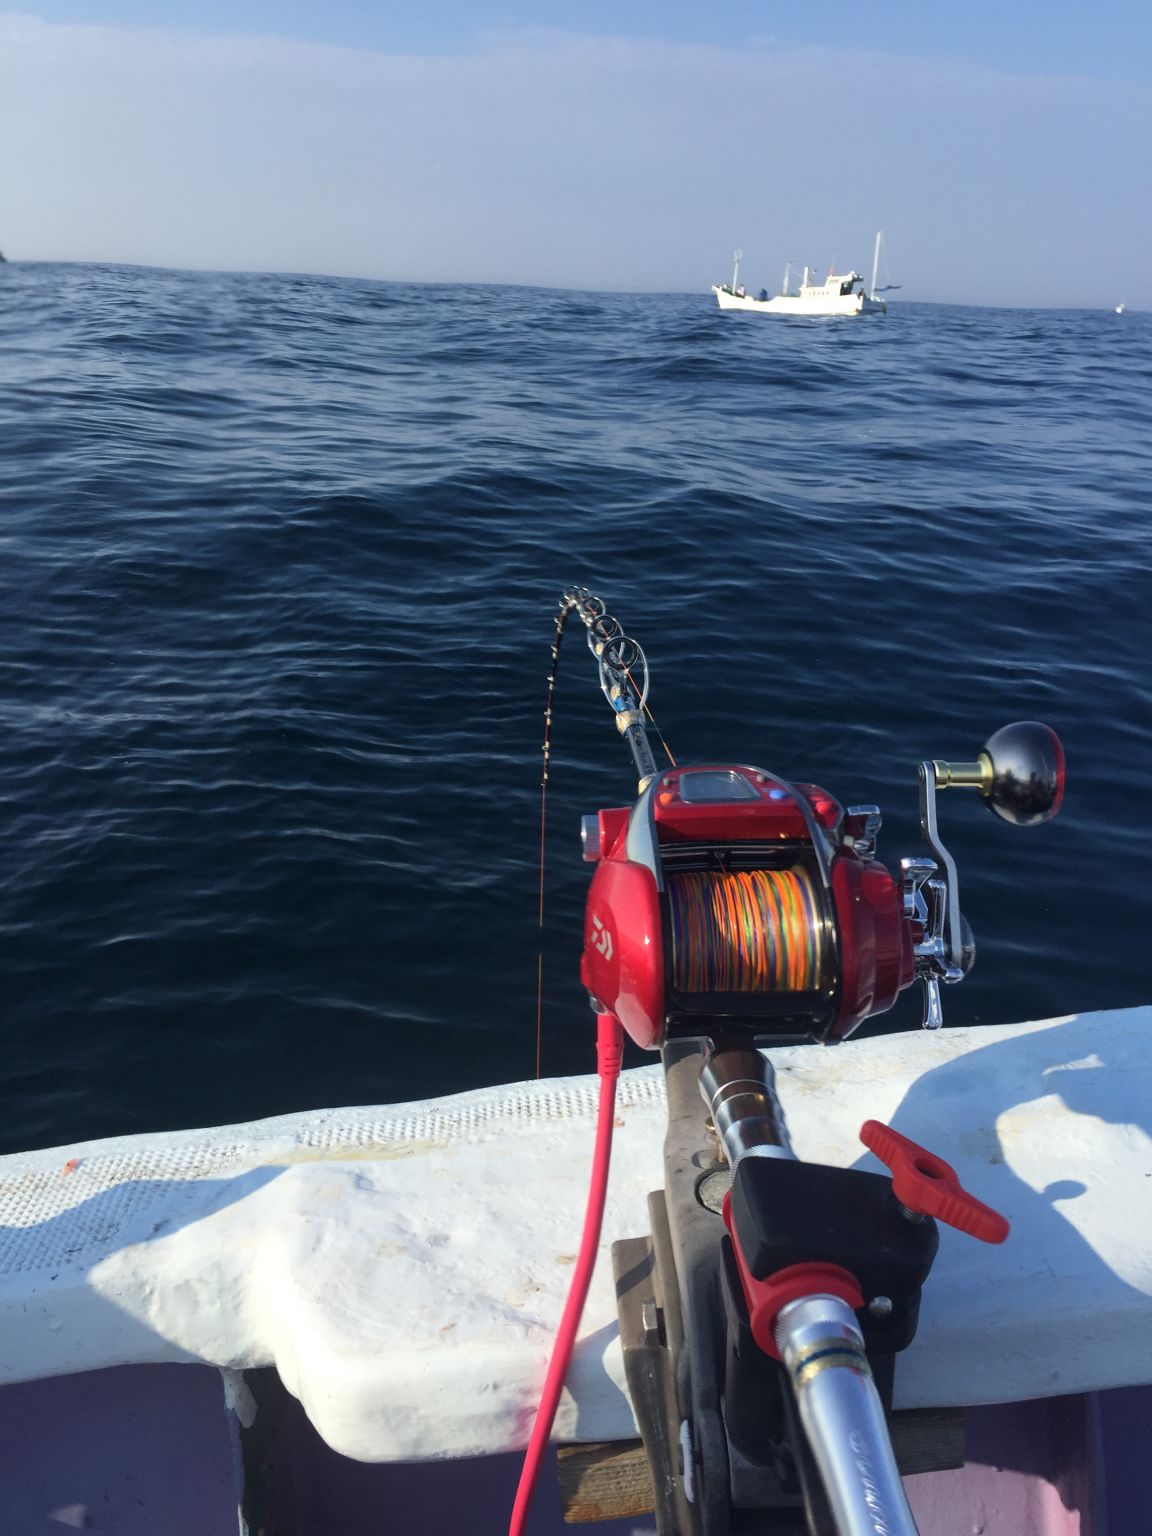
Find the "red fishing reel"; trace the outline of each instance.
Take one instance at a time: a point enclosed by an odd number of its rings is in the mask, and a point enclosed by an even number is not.
[[[1064,755],[1056,734],[1039,722],[1020,722],[996,733],[973,763],[928,762],[921,765],[921,825],[934,857],[903,859],[899,879],[874,857],[881,816],[876,806],[842,807],[830,794],[812,785],[792,785],[763,770],[737,765],[677,767],[649,776],[635,805],[584,818],[585,858],[598,862],[587,900],[581,977],[599,1010],[613,1013],[637,1044],[655,1050],[670,1035],[698,1033],[736,1023],[768,1038],[845,1039],[866,1017],[889,1010],[900,992],[918,978],[924,983],[926,1028],[941,1023],[939,985],[962,980],[974,959],[974,945],[959,910],[955,867],[936,830],[936,788],[975,787],[998,815],[1022,825],[1054,816],[1063,794]]]

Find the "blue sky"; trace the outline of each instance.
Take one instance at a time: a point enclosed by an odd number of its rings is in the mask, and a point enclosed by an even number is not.
[[[764,0],[743,0],[719,23],[718,8],[690,0],[583,0],[580,5],[554,0],[512,0],[493,6],[462,0],[275,0],[179,0],[42,0],[33,13],[47,20],[97,25],[160,27],[194,33],[268,35],[382,51],[454,53],[490,33],[542,29],[713,45],[755,38],[810,45],[857,44],[901,54],[938,56],[1031,73],[1086,74],[1121,80],[1148,80],[1152,72],[1152,5],[1079,0],[964,0],[964,4],[944,4],[937,0],[882,0],[863,6],[856,0],[822,0],[784,5]]]
[[[241,8],[214,0],[43,0],[30,12],[0,16],[0,232],[10,258],[135,261],[174,266],[321,271],[406,280],[527,282],[549,286],[697,291],[728,273],[733,245],[743,247],[747,281],[774,287],[786,261],[867,265],[874,229],[885,228],[892,275],[908,298],[993,303],[1142,306],[1143,258],[1152,241],[1152,5],[970,1],[962,7],[884,0],[867,8],[834,0],[805,6],[744,3],[722,27],[713,9],[679,2],[569,5],[510,0],[496,9],[444,0],[371,5],[354,0],[248,0]]]

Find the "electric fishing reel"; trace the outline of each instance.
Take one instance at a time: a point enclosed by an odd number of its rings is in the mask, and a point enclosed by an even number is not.
[[[1055,816],[1064,793],[1064,753],[1056,733],[1039,722],[1017,722],[994,733],[974,762],[920,764],[920,825],[933,857],[903,858],[896,877],[875,856],[881,813],[874,805],[843,807],[829,792],[811,784],[792,784],[759,768],[736,764],[706,764],[657,770],[646,737],[647,666],[641,650],[585,589],[573,589],[561,603],[583,619],[605,691],[638,769],[641,793],[633,806],[609,809],[583,819],[584,858],[598,863],[587,898],[581,977],[597,1010],[614,1014],[637,1045],[658,1050],[669,1037],[706,1034],[730,1025],[776,1042],[812,1038],[825,1042],[847,1038],[865,1018],[888,1011],[901,991],[919,979],[924,987],[924,1027],[942,1024],[940,985],[962,981],[974,959],[974,942],[959,909],[957,871],[937,829],[936,791],[948,787],[973,787],[997,815],[1020,826],[1038,823]]]

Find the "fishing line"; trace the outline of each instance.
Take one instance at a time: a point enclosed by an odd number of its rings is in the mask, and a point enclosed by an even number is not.
[[[656,733],[662,748],[669,761],[670,766],[674,768],[678,765],[663,736],[659,726],[645,696],[641,701],[644,712]],[[625,674],[632,686],[637,687],[629,669],[625,668]]]
[[[824,968],[824,935],[815,893],[807,871],[800,868],[789,870],[716,871],[668,874],[667,889],[671,922],[671,965],[673,985],[681,993],[808,991],[818,987]]]
[[[554,697],[560,650],[566,623],[573,610],[571,606],[562,605],[555,622],[545,708],[540,810],[537,985],[535,1060],[535,1076],[538,1081],[541,1076],[542,1058],[543,969],[543,946],[545,903],[545,845],[547,798],[550,767],[551,735]]]

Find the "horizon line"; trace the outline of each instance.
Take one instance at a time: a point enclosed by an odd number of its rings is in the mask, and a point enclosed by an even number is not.
[[[536,292],[625,298],[660,297],[694,298],[711,296],[711,289],[614,289],[590,287],[576,288],[511,280],[439,279],[376,276],[295,269],[260,268],[183,267],[145,262],[91,258],[25,258],[8,256],[0,260],[1,266],[85,266],[209,276],[250,277],[295,277],[337,282],[362,282],[405,286],[522,289]],[[888,302],[894,305],[1004,310],[1032,313],[1115,313],[1116,305],[1024,305],[1005,303],[958,303],[954,301],[927,299],[905,299]],[[1122,301],[1126,315],[1146,313]],[[828,318],[812,316],[775,317],[778,318]]]

